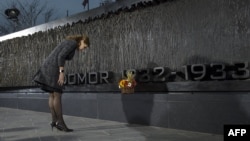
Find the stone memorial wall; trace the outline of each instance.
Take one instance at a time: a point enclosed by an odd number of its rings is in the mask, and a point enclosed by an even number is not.
[[[192,0],[188,1],[182,0],[167,1],[157,4],[144,4],[144,6],[137,5],[137,8],[118,10],[107,15],[85,22],[80,21],[71,25],[67,24],[45,31],[35,33],[31,35],[12,39],[0,42],[1,49],[0,54],[0,87],[33,86],[32,77],[46,57],[54,47],[68,35],[77,34],[86,34],[90,37],[91,45],[89,49],[83,53],[77,53],[72,62],[66,64],[66,73],[79,73],[109,71],[118,74],[127,69],[140,69],[160,67],[167,67],[172,71],[184,71],[183,66],[193,64],[206,64],[219,63],[229,65],[238,62],[243,63],[249,61],[249,28],[250,2],[245,0],[241,1],[232,1],[222,0],[218,1],[202,0]],[[121,76],[117,75],[113,82],[116,82]]]

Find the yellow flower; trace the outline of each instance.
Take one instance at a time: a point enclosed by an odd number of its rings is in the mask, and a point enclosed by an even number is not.
[[[124,79],[120,81],[119,84],[119,88],[124,88],[125,86],[125,80]]]
[[[134,78],[135,76],[132,71],[127,71],[126,75],[127,73],[127,78],[126,79],[122,79],[119,83],[119,87],[120,89],[123,88],[132,88],[136,86],[136,82]]]

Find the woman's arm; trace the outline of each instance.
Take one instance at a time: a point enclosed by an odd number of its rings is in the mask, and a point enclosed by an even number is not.
[[[60,72],[59,76],[58,83],[61,87],[64,83],[64,66],[67,54],[68,56],[69,54],[69,53],[77,48],[77,43],[73,41],[65,41],[64,45],[63,43],[64,47],[60,50],[60,53],[58,54],[58,58],[59,74]]]
[[[64,67],[62,66],[59,67],[59,72],[62,73],[64,73]]]
[[[64,68],[65,67],[61,66],[59,68],[59,76],[58,83],[61,87],[64,83]]]

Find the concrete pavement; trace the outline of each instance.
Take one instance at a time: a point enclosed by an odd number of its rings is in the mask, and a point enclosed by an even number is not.
[[[49,124],[51,118],[49,113],[31,111],[25,110],[15,109],[0,107],[0,141],[223,141],[223,136],[219,135],[187,131],[164,128],[159,127],[138,125],[134,125],[112,121],[93,119],[81,117],[70,116],[64,115],[65,121],[70,128],[74,129],[74,132],[68,133],[62,132],[55,129],[52,131]]]

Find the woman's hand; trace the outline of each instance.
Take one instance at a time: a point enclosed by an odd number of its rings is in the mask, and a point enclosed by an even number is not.
[[[61,87],[64,83],[64,73],[62,72],[60,72],[58,82],[58,83]]]

